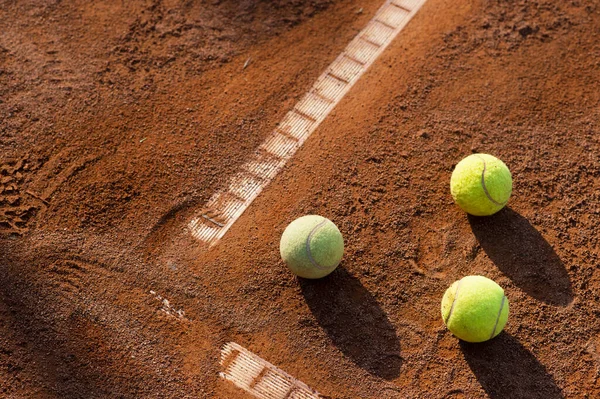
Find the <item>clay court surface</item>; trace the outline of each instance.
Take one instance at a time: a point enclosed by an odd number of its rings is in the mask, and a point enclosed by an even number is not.
[[[330,398],[600,398],[600,1],[429,0],[217,245],[209,249],[191,236],[186,227],[191,217],[223,186],[380,7],[383,0],[163,1],[0,1],[0,398],[252,398],[218,376],[221,346],[235,341]],[[482,274],[500,283],[510,301],[511,316],[503,334],[484,344],[462,344],[445,329],[440,314],[440,299],[450,283],[468,274]],[[347,243],[341,267],[321,281],[295,279],[280,258],[278,246],[282,230],[296,217],[313,213],[328,217],[338,225]],[[504,160],[514,175],[514,192],[508,207],[491,218],[468,217],[451,201],[449,181],[454,165],[470,152],[488,152]]]

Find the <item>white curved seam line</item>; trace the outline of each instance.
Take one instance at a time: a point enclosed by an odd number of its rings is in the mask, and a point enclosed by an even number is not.
[[[490,339],[494,337],[499,321],[504,305],[506,298],[507,297],[503,295],[503,297],[501,303],[500,309],[498,313],[497,317]]]
[[[311,263],[317,268],[321,270],[325,270],[326,268],[319,265],[314,259],[311,252],[310,247],[310,242],[313,236],[320,227],[324,225],[327,221],[327,219],[324,219],[324,220],[314,227],[309,234],[307,238],[305,243],[307,255]]]
[[[478,155],[477,156],[482,160],[483,164],[483,169],[481,177],[481,182],[484,192],[486,196],[490,201],[496,205],[500,206],[504,206],[506,204],[504,203],[500,203],[493,199],[486,186],[485,181],[486,163],[484,158]]]
[[[458,283],[456,289],[453,301],[449,312],[448,315],[445,320],[445,324],[447,324],[450,318],[456,303],[458,296],[459,289],[462,282],[462,278]]]

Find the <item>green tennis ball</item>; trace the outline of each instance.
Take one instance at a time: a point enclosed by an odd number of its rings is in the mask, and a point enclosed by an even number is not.
[[[452,196],[458,206],[467,213],[477,216],[489,216],[501,210],[507,204],[512,192],[512,177],[508,168],[502,161],[495,157],[487,154],[473,154],[458,162],[452,174],[450,183]]]
[[[308,215],[299,218],[290,223],[284,231],[280,241],[280,252],[282,258],[293,273],[300,277],[314,279],[323,277],[331,273],[338,265],[342,259],[344,248],[344,243],[342,235],[336,225],[328,219],[318,215]]]
[[[482,342],[494,338],[502,331],[507,321],[509,313],[509,303],[502,288],[492,280],[482,276],[467,276],[452,284],[446,291],[442,299],[441,310],[444,323],[455,336],[467,342]]]

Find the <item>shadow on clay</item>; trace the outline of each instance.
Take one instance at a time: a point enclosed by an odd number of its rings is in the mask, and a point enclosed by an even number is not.
[[[535,299],[554,305],[567,306],[573,299],[573,294],[569,277],[564,264],[550,245],[534,227],[530,224],[528,220],[510,208],[505,208],[496,214],[488,217],[477,217],[469,215],[468,219],[474,234],[485,252],[500,270],[513,281],[513,283]]]
[[[17,348],[25,362],[17,357],[14,361],[16,379],[27,378],[28,373],[34,374],[30,388],[42,397],[79,398],[83,397],[92,398],[108,397],[115,394],[121,397],[135,397],[135,389],[126,384],[111,387],[106,381],[126,381],[126,371],[121,375],[114,373],[110,366],[116,364],[117,360],[103,360],[99,355],[100,351],[96,342],[85,340],[85,334],[101,323],[92,321],[86,311],[75,305],[67,318],[61,317],[56,311],[56,307],[64,299],[62,289],[58,281],[69,281],[70,275],[61,269],[57,281],[31,281],[23,270],[32,269],[31,265],[36,263],[30,258],[26,258],[29,265],[25,266],[4,251],[0,251],[0,311],[2,315],[0,323],[6,322],[11,330],[10,337],[2,337],[11,354],[11,347]],[[77,265],[69,266],[77,271]],[[35,267],[43,267],[41,263]]]
[[[533,399],[562,399],[564,396],[552,377],[543,365],[514,337],[504,332],[488,342],[474,344],[460,341],[461,350],[470,368],[490,399],[522,398]]]
[[[393,379],[399,376],[402,360],[400,353],[400,343],[394,327],[374,298],[358,279],[349,274],[345,269],[340,267],[330,275],[320,280],[299,279],[302,292],[311,311],[320,325],[326,332],[336,347],[356,364],[373,375],[389,380]]]

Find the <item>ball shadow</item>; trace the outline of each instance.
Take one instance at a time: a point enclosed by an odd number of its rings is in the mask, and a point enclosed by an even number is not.
[[[358,366],[372,374],[390,381],[399,376],[402,360],[400,353],[400,343],[394,327],[369,291],[354,277],[342,268],[338,268],[334,273],[320,280],[312,280],[300,279],[301,290],[310,309],[319,324],[326,332],[335,346]]]
[[[474,234],[485,252],[501,271],[506,275],[520,288],[535,299],[554,305],[565,306],[573,300],[573,294],[569,276],[563,263],[550,245],[526,218],[509,208],[506,208],[496,214],[488,217],[477,217],[469,215],[468,219]]]
[[[544,399],[555,399],[564,398],[562,392],[546,369],[518,340],[504,332],[494,339],[483,343],[474,344],[460,341],[461,350],[468,364],[490,399],[522,398],[533,399],[537,398]]]

